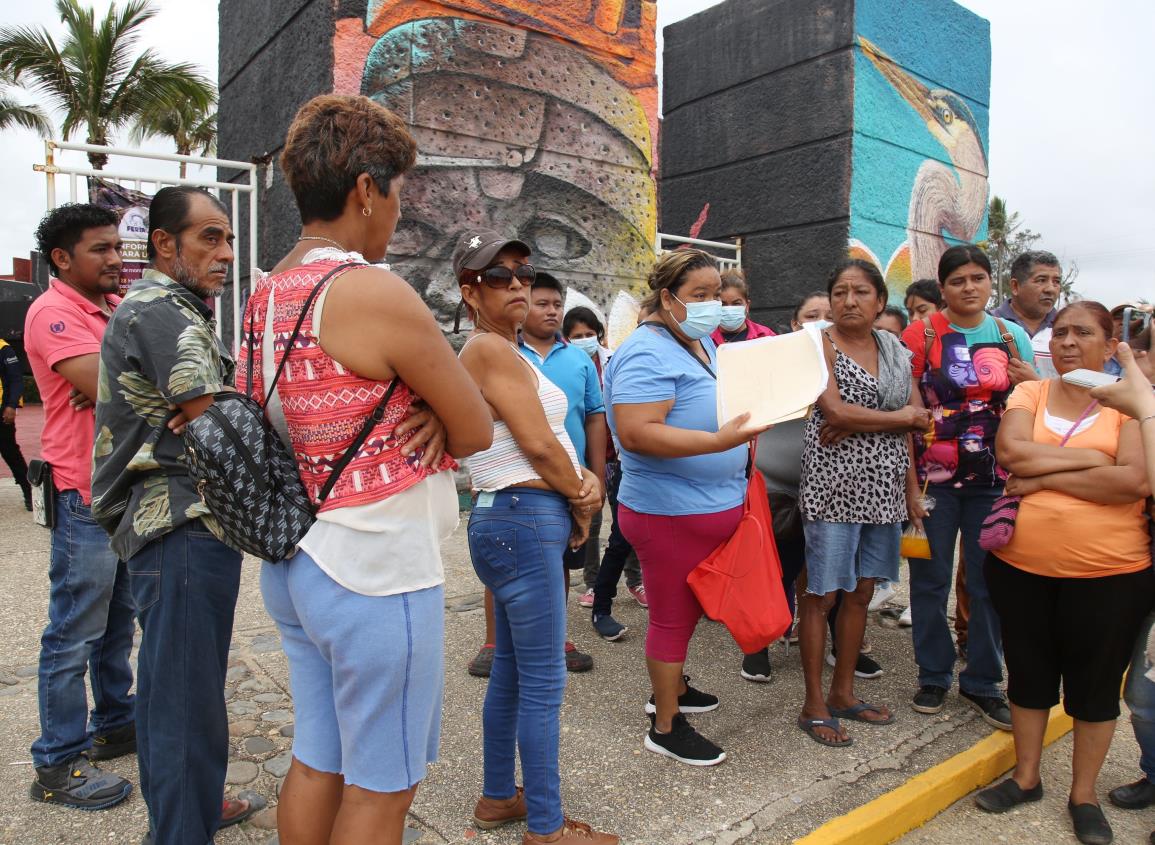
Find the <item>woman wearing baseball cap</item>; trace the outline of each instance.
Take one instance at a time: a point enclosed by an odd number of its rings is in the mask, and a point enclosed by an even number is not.
[[[492,594],[495,614],[494,658],[483,710],[484,748],[484,786],[473,817],[483,830],[521,819],[528,820],[522,843],[581,843],[585,845],[616,845],[618,836],[592,831],[588,825],[567,819],[562,812],[558,760],[561,706],[565,687],[565,593],[561,574],[564,548],[585,542],[593,509],[600,507],[602,493],[598,478],[581,466],[564,425],[568,405],[564,393],[517,351],[517,332],[529,309],[529,294],[535,277],[527,245],[489,230],[472,230],[461,236],[453,255],[453,268],[475,328],[460,352],[461,361],[487,401],[494,421],[492,446],[468,460],[475,496],[468,528],[469,549],[476,574]],[[525,789],[515,786],[515,753],[520,751]]]

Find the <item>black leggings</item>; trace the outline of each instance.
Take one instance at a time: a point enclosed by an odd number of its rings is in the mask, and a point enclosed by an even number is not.
[[[17,484],[22,488],[27,487],[27,466],[23,455],[16,438],[16,423],[6,424],[0,421],[0,455],[11,470]]]
[[[1017,706],[1033,709],[1049,709],[1059,702],[1059,687],[1062,682],[1064,710],[1072,717],[1085,722],[1108,722],[1118,718],[1121,683],[1143,620],[1155,602],[1155,577],[1150,567],[1140,572],[1092,578],[1062,578],[1041,576],[1016,568],[991,553],[985,559],[986,580],[993,605],[1001,623],[1004,653],[1008,674],[1008,699]]]

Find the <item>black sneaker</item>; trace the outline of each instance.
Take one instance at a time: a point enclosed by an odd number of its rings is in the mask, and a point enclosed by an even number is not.
[[[855,666],[855,676],[861,679],[875,679],[881,676],[884,672],[880,664],[868,655],[860,653],[857,658]],[[826,657],[826,663],[831,667],[836,666],[836,653],[833,649]]]
[[[99,810],[111,807],[125,800],[132,791],[132,783],[113,774],[102,771],[81,755],[63,764],[51,767],[37,767],[36,772],[37,778],[31,786],[30,795],[34,801],[59,804],[85,810]]]
[[[479,651],[469,663],[467,671],[471,676],[488,678],[491,673],[494,657],[495,646],[491,645],[483,645]]]
[[[628,631],[628,627],[621,624],[610,615],[598,616],[593,614],[592,619],[592,626],[603,639],[613,642],[618,640]]]
[[[594,665],[594,660],[592,656],[588,654],[580,652],[573,643],[567,641],[565,644],[565,658],[566,668],[568,672],[586,672],[592,670]]]
[[[715,696],[696,689],[689,685],[690,676],[683,676],[687,689],[678,699],[680,713],[701,713],[715,710],[719,704],[719,699]],[[652,694],[645,706],[645,713],[650,714],[656,714],[656,706],[654,697]]]
[[[651,726],[644,741],[644,747],[653,752],[693,766],[713,766],[726,760],[726,753],[718,746],[701,735],[693,728],[682,714],[678,712],[672,721],[671,731],[666,734],[658,733],[652,716]]]
[[[767,647],[757,652],[744,656],[740,673],[741,677],[749,681],[760,683],[769,683],[772,679],[772,671]]]
[[[109,760],[136,752],[136,744],[135,723],[130,723],[107,733],[93,736],[92,745],[87,753],[88,758],[93,761]]]
[[[975,803],[981,809],[990,813],[1004,813],[1024,803],[1040,801],[1043,796],[1043,789],[1041,783],[1030,789],[1024,791],[1013,778],[1009,778],[999,784],[980,791],[975,797]]]
[[[1125,809],[1145,809],[1155,804],[1155,785],[1145,777],[1135,782],[1114,788],[1108,794],[1108,798],[1113,805]]]
[[[942,710],[947,692],[945,688],[934,685],[926,685],[921,687],[912,700],[912,709],[919,713],[928,714],[937,714]]]
[[[960,695],[982,714],[983,721],[1001,730],[1008,731],[1012,730],[1011,713],[1007,701],[1001,696],[984,696],[974,695],[960,689]]]

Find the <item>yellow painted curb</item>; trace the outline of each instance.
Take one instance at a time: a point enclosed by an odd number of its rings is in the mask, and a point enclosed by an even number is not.
[[[1015,758],[1012,735],[1008,732],[998,731],[968,749],[916,776],[901,786],[856,809],[825,824],[811,833],[795,841],[795,845],[885,845],[920,826],[975,789],[989,783],[1014,766]],[[1072,720],[1059,705],[1051,710],[1043,744],[1048,745],[1072,730]]]

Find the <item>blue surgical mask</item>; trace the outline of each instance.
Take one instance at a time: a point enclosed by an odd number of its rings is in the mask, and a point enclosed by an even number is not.
[[[711,300],[687,303],[683,302],[675,295],[671,294],[673,298],[686,308],[687,315],[684,321],[679,322],[679,328],[689,339],[696,340],[709,335],[718,328],[722,315],[722,306],[720,300]]]
[[[576,338],[569,340],[570,344],[585,352],[592,357],[597,354],[599,347],[598,337],[594,337],[588,337]]]
[[[729,306],[723,305],[721,309],[721,316],[720,325],[723,330],[730,331],[735,331],[743,327],[746,322],[746,306],[742,305],[733,305]]]

